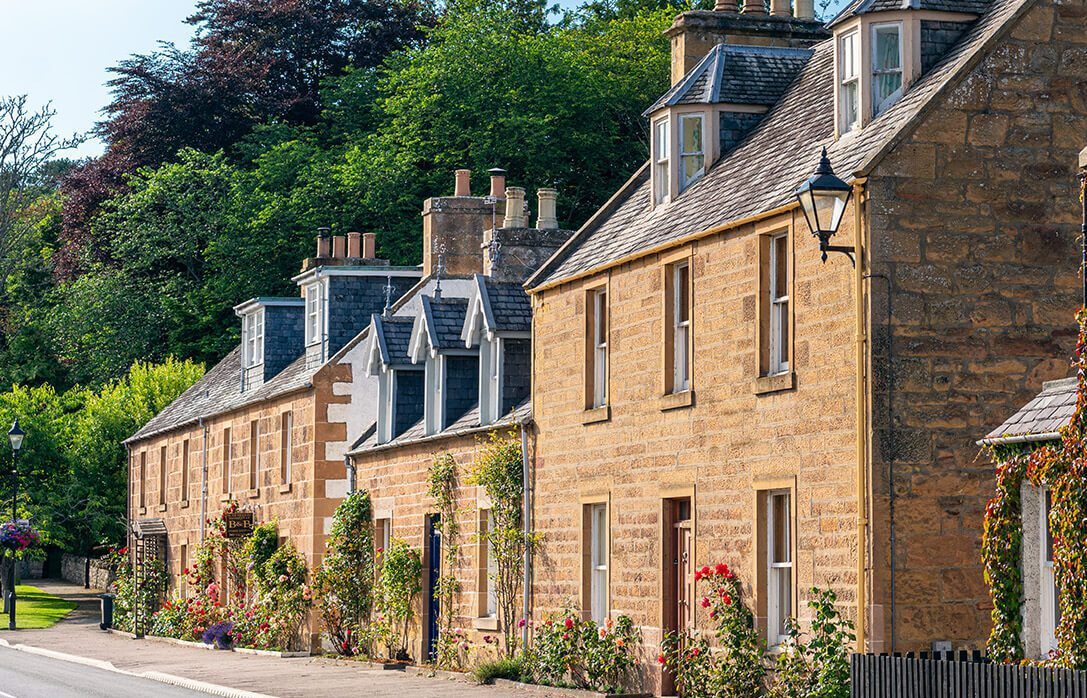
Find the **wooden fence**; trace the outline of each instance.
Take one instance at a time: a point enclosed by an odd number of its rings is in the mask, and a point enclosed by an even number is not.
[[[851,661],[851,698],[1087,698],[1087,671],[995,664],[977,654],[961,652],[957,656],[952,653],[924,654],[919,656],[853,655]]]

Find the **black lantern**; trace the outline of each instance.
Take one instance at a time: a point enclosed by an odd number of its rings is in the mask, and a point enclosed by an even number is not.
[[[824,146],[819,165],[815,173],[796,190],[796,195],[812,235],[818,239],[823,262],[827,260],[827,253],[832,251],[846,253],[852,260],[853,248],[830,246],[830,240],[837,232],[852,193],[851,186],[835,175]]]
[[[17,418],[8,433],[9,442],[13,451],[16,452],[20,451],[26,433],[20,428]]]

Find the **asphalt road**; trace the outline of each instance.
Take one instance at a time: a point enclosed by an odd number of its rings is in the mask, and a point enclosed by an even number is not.
[[[94,667],[77,664],[12,649],[0,646],[0,698],[179,698],[206,697],[207,694],[196,692],[150,680],[112,672]]]

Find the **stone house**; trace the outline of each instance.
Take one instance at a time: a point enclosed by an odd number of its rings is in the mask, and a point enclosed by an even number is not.
[[[134,531],[166,531],[159,545],[176,592],[185,592],[183,570],[189,566],[206,534],[206,520],[218,515],[233,501],[258,522],[277,521],[281,538],[291,540],[313,570],[323,554],[329,520],[348,489],[343,454],[374,419],[369,394],[377,391],[376,381],[351,370],[351,359],[362,350],[351,342],[368,325],[371,315],[419,282],[420,271],[413,267],[395,267],[375,256],[375,235],[355,233],[332,237],[323,232],[317,239],[317,256],[306,260],[298,277],[300,297],[282,298],[257,297],[235,307],[242,326],[242,343],[125,442],[130,463],[128,517]]]
[[[520,440],[526,468],[532,461],[535,441],[530,412],[532,309],[522,282],[573,233],[559,228],[555,213],[556,190],[540,189],[538,218],[533,228],[527,219],[524,189],[506,186],[503,173],[492,170],[491,191],[488,197],[471,196],[467,171],[459,171],[455,196],[427,199],[423,209],[424,281],[383,313],[375,314],[366,333],[365,374],[380,383],[372,405],[377,420],[348,453],[358,488],[370,492],[377,547],[386,548],[392,539],[401,539],[423,554],[423,592],[410,652],[418,660],[430,659],[436,651],[442,600],[435,591],[438,578],[452,572],[461,587],[454,600],[453,622],[475,643],[499,629],[493,558],[481,536],[488,529],[491,503],[482,487],[467,482],[482,441],[493,435]],[[439,456],[453,457],[457,467],[454,508],[459,532],[456,541],[446,538],[434,500],[427,495],[429,470]],[[458,546],[456,569],[448,571],[442,549],[450,544]]]
[[[786,616],[805,616],[806,589],[829,586],[857,625],[859,646],[872,651],[928,649],[936,641],[977,648],[987,639],[990,608],[979,561],[982,515],[994,481],[989,466],[977,460],[976,434],[1016,409],[1047,380],[1063,376],[1075,336],[1070,322],[1077,304],[1075,145],[1087,126],[1087,8],[1052,0],[854,0],[826,27],[810,19],[810,3],[763,2],[720,0],[715,11],[684,12],[671,26],[673,88],[647,111],[652,142],[650,160],[526,283],[534,311],[532,412],[538,435],[533,516],[546,551],[533,570],[535,613],[576,604],[594,618],[627,613],[640,627],[651,657],[666,632],[708,625],[698,608],[694,569],[725,561],[741,575],[768,646],[778,644]],[[818,167],[822,148],[852,190],[831,247],[851,247],[849,258],[814,241],[794,192]],[[648,683],[667,691],[667,679],[657,674]]]

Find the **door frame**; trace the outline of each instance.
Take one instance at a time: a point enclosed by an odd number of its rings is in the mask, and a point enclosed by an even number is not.
[[[661,642],[668,632],[679,630],[677,555],[680,529],[685,529],[690,531],[689,553],[692,571],[696,566],[697,556],[697,510],[694,486],[662,489],[660,503],[660,564],[659,625]],[[674,679],[662,666],[660,675],[661,695],[671,695],[675,693]],[[679,505],[685,502],[689,508],[689,517],[680,523],[677,510]],[[695,609],[691,609],[692,627],[695,623]]]
[[[425,518],[425,551],[424,570],[425,576],[424,599],[424,611],[425,623],[423,624],[422,657],[424,661],[433,660],[437,653],[440,615],[440,597],[438,593],[438,581],[441,576],[441,514],[427,514]]]

